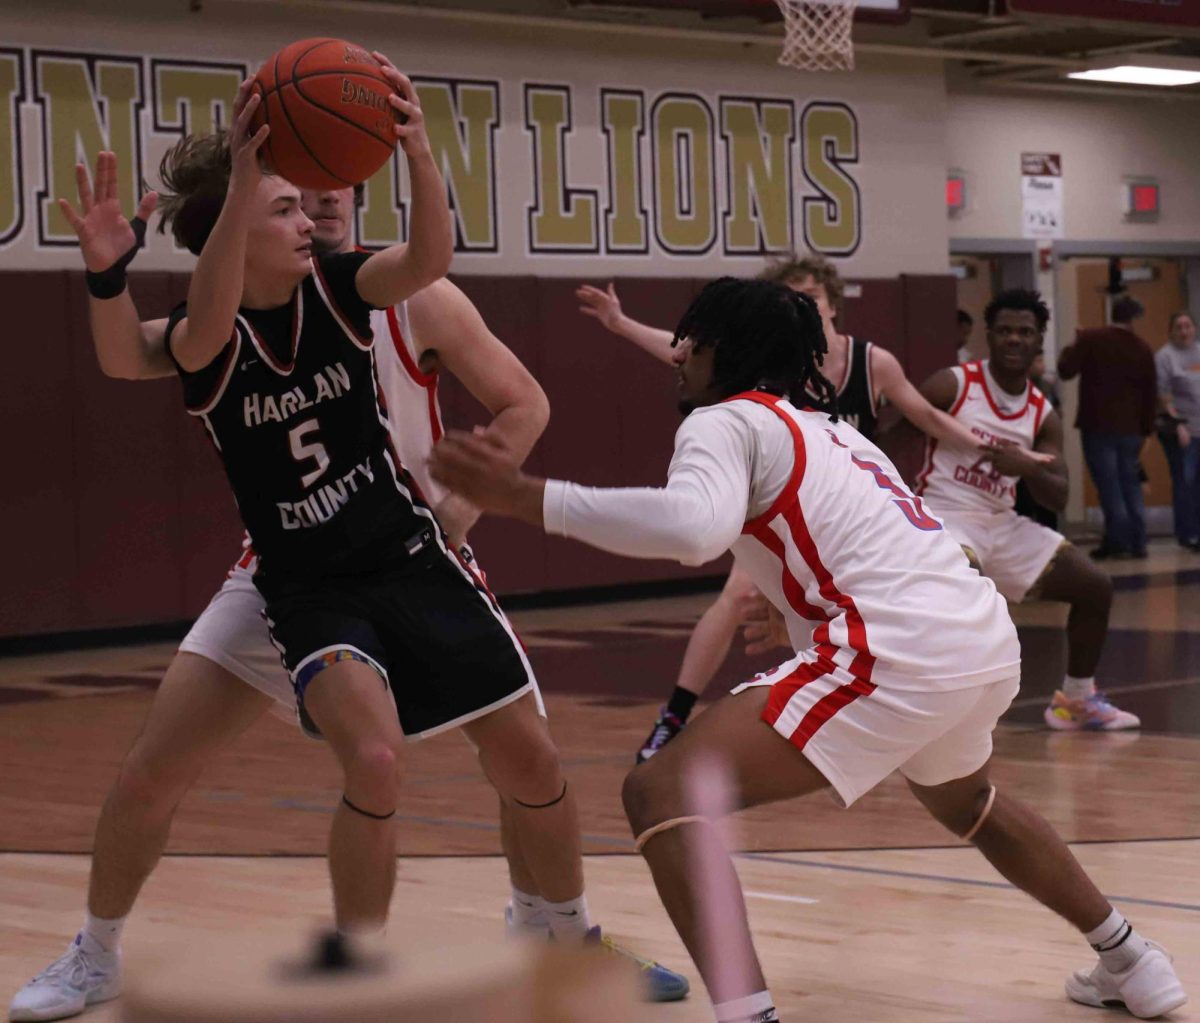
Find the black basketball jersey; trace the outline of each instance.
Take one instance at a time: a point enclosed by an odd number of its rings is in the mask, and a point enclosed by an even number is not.
[[[871,343],[851,337],[847,355],[847,364],[840,387],[837,392],[837,410],[840,417],[869,439],[873,437],[878,421],[878,407],[874,396],[870,365]],[[831,411],[828,403],[807,387],[803,399],[806,405],[819,411]]]
[[[391,446],[385,409],[376,376],[368,306],[357,293],[353,278],[368,255],[353,253],[320,257],[285,307],[269,310],[239,309],[232,338],[212,363],[195,373],[179,367],[188,411],[202,420],[221,458],[264,578],[296,579],[348,575],[379,568],[403,554],[405,543],[434,523],[417,489]],[[167,333],[169,349],[171,331],[186,315],[186,304],[173,311]]]

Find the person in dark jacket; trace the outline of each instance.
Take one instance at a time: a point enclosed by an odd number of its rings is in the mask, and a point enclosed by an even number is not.
[[[1080,330],[1074,342],[1063,350],[1058,361],[1059,378],[1066,381],[1080,375],[1079,402],[1076,426],[1081,432],[1085,459],[1098,493],[1104,517],[1104,536],[1100,546],[1091,552],[1094,558],[1145,556],[1146,543],[1144,503],[1139,474],[1139,454],[1146,437],[1152,432],[1156,408],[1156,376],[1153,352],[1148,343],[1131,330],[1131,323],[1145,312],[1142,304],[1126,293],[1113,302],[1110,327]]]

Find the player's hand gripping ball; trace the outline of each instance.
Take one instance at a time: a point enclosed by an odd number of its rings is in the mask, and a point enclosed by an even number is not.
[[[347,41],[329,38],[311,38],[292,43],[267,60],[256,74],[252,89],[262,97],[250,129],[252,134],[264,122],[271,127],[262,152],[271,170],[299,187],[315,189],[344,189],[365,181],[390,159],[397,142],[395,126],[403,122],[390,99],[394,91],[378,60],[366,50]]]

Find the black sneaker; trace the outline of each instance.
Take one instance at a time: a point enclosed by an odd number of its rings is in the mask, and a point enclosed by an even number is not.
[[[636,764],[643,763],[659,751],[680,733],[685,726],[685,722],[667,710],[664,705],[651,732],[636,757]]]

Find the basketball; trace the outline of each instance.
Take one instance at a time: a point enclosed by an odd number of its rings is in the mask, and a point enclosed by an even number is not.
[[[318,189],[340,189],[357,185],[371,176],[391,157],[396,141],[392,129],[397,117],[388,100],[394,89],[383,75],[380,64],[367,50],[341,39],[310,38],[290,44],[268,59],[256,73],[254,88],[261,98],[251,131],[266,123],[271,127],[263,148],[266,162],[277,173],[299,187]]]

